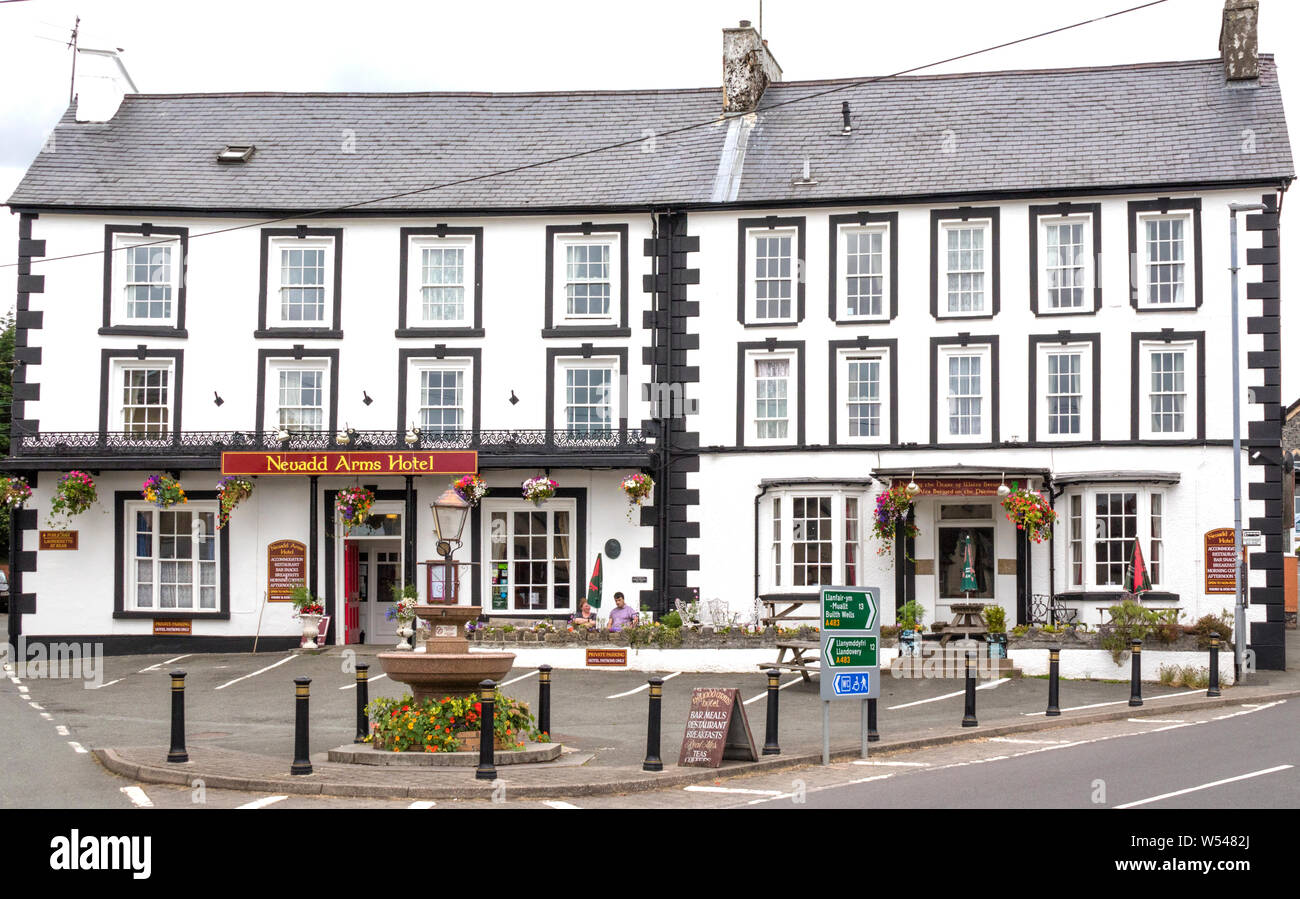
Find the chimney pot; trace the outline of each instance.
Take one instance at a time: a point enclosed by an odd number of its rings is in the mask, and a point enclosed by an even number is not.
[[[1258,53],[1258,0],[1225,0],[1219,46],[1223,63],[1225,80],[1229,82],[1257,81],[1259,76]]]
[[[740,20],[739,25],[740,28],[747,28],[751,27],[751,20]]]

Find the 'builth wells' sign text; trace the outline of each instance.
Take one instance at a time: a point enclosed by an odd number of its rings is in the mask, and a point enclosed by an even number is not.
[[[222,453],[222,475],[325,475],[332,474],[381,476],[388,475],[418,475],[469,474],[477,472],[477,451],[374,451],[352,452],[274,452],[232,451]]]

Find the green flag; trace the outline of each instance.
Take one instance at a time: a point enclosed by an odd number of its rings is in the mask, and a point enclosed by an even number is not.
[[[963,555],[963,564],[961,590],[965,592],[975,591],[979,590],[974,567],[974,550],[972,537],[968,534],[964,536]]]
[[[586,602],[594,609],[599,609],[601,605],[603,583],[602,562],[601,553],[598,554],[587,589]]]

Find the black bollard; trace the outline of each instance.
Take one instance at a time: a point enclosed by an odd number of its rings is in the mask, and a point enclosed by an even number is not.
[[[354,743],[364,743],[369,736],[370,724],[366,708],[368,704],[368,664],[358,663],[356,667],[357,717],[357,732],[354,738]]]
[[[538,721],[539,731],[549,737],[551,728],[550,718],[551,708],[551,678],[552,666],[543,663],[539,668]]]
[[[494,760],[494,714],[496,685],[491,679],[480,682],[480,711],[481,718],[479,764],[475,772],[475,779],[494,781],[497,776]]]
[[[1046,716],[1051,717],[1060,716],[1059,701],[1059,689],[1060,657],[1061,645],[1049,646],[1049,656],[1050,660],[1048,701]]]
[[[1211,633],[1210,638],[1210,656],[1209,679],[1207,697],[1217,697],[1221,696],[1219,676],[1219,665],[1218,661],[1220,648],[1219,644],[1220,638],[1217,633]]]
[[[779,689],[780,671],[776,669],[767,669],[767,696],[766,737],[762,755],[780,755],[780,749],[778,740],[779,720]]]
[[[646,757],[643,763],[643,770],[655,772],[663,771],[663,763],[660,757],[660,731],[663,678],[656,676],[649,679],[649,701],[647,735],[647,748]]]
[[[877,730],[877,699],[868,699],[868,742],[878,742],[880,739],[880,735]]]
[[[1131,707],[1143,706],[1141,691],[1141,651],[1142,641],[1138,639],[1131,639],[1131,648],[1132,665],[1131,670],[1131,694],[1128,704]]]
[[[184,695],[186,671],[182,670],[175,670],[170,673],[171,681],[171,744],[167,757],[168,763],[184,763],[189,761],[185,743]]]
[[[971,662],[974,650],[967,650],[965,665],[965,709],[961,727],[974,727],[978,725],[976,714],[975,681],[975,674]]]
[[[309,775],[314,772],[309,756],[309,690],[311,681],[310,677],[301,676],[294,679],[296,700],[295,743],[294,758],[290,771],[290,775]]]

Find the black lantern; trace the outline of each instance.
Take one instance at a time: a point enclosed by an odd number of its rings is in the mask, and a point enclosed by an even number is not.
[[[462,533],[470,507],[453,488],[448,488],[431,506],[434,516],[435,529],[438,540],[437,552],[445,558],[449,558],[455,547],[460,546]]]

